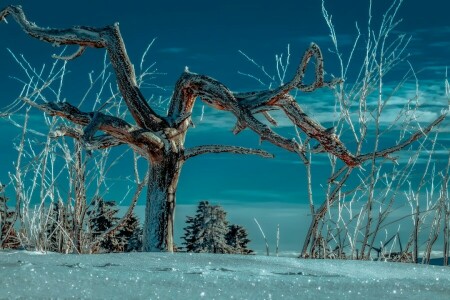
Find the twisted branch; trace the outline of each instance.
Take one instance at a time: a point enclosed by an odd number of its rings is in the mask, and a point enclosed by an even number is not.
[[[195,100],[198,97],[206,104],[215,108],[215,109],[228,111],[234,114],[237,119],[237,123],[240,128],[250,128],[260,136],[261,140],[266,140],[275,145],[304,156],[303,151],[298,143],[293,140],[284,138],[273,131],[266,125],[255,118],[250,110],[242,106],[226,86],[214,79],[207,76],[195,74],[186,70],[181,76],[176,85],[174,94],[172,97],[168,113],[168,118],[172,123],[180,116],[187,115],[191,115]],[[188,126],[189,118],[178,124],[173,123],[173,126],[186,130]]]
[[[5,20],[8,15],[11,15],[27,34],[34,38],[56,45],[77,45],[81,47],[74,55],[62,59],[72,59],[79,56],[83,53],[85,47],[100,48],[105,48],[109,54],[112,65],[116,75],[119,88],[130,112],[136,122],[140,127],[154,131],[157,131],[168,125],[148,104],[137,86],[135,72],[127,54],[124,42],[121,36],[118,23],[102,28],[96,28],[81,26],[66,29],[44,28],[40,27],[33,23],[28,21],[21,7],[11,5],[0,11],[0,21]]]
[[[186,149],[184,153],[184,160],[203,154],[221,153],[225,153],[244,154],[257,155],[266,158],[273,158],[274,155],[263,150],[257,149],[247,148],[235,146],[215,145],[203,145]]]
[[[418,130],[405,140],[397,145],[372,153],[364,154],[357,157],[362,162],[370,159],[377,158],[381,157],[388,158],[390,154],[397,152],[412,144],[414,142],[426,135],[435,127],[441,123],[446,117],[449,111],[444,111],[441,115],[426,127]]]
[[[93,137],[88,140],[86,140],[82,130],[62,125],[59,128],[50,133],[52,138],[56,138],[64,136],[70,137],[84,142],[83,145],[86,150],[93,150],[104,149],[125,144],[125,142],[121,141],[114,137],[106,134]]]
[[[102,131],[110,136],[102,136],[94,138],[93,133],[89,131],[87,136],[81,136],[73,130],[68,130],[62,131],[58,134],[71,135],[77,138],[81,137],[86,143],[99,143],[106,147],[106,141],[110,142],[112,147],[121,143],[125,143],[141,147],[144,145],[149,145],[155,150],[163,148],[164,144],[161,138],[156,134],[150,131],[138,128],[117,117],[111,116],[98,112],[83,112],[69,103],[65,102],[50,102],[43,104],[38,104],[24,97],[23,100],[32,106],[52,116],[58,116],[66,119],[76,124],[86,126],[95,123],[94,128]],[[113,142],[113,139],[118,140]]]

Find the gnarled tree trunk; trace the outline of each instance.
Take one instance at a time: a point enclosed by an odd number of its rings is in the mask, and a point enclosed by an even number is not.
[[[179,177],[184,161],[181,152],[170,151],[151,158],[149,165],[149,175],[147,196],[146,203],[144,231],[143,247],[143,251],[148,251],[152,252],[164,250],[173,251],[174,245],[173,240],[174,218],[176,199],[176,191]]]

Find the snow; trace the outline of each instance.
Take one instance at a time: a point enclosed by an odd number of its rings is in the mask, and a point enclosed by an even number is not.
[[[450,268],[444,267],[382,262],[329,260],[308,260],[293,258],[279,257],[174,253],[142,253],[79,255],[68,255],[21,251],[0,251],[0,298],[44,298],[149,299],[348,299],[352,298],[365,299],[423,299],[433,296],[433,300],[450,298]]]

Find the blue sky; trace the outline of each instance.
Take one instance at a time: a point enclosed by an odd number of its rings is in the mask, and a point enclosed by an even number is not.
[[[155,62],[160,73],[152,82],[164,88],[144,90],[146,97],[154,94],[169,95],[176,80],[186,65],[191,71],[214,77],[236,92],[261,88],[256,81],[238,74],[238,71],[261,75],[237,50],[243,51],[274,74],[275,70],[275,55],[284,51],[290,44],[291,66],[288,75],[293,73],[296,65],[310,42],[317,42],[325,54],[325,68],[328,73],[338,73],[337,58],[327,50],[331,45],[328,29],[321,13],[321,1],[266,0],[252,1],[138,1],[132,0],[115,4],[110,1],[77,1],[69,6],[62,1],[0,1],[0,7],[10,3],[22,5],[29,19],[42,26],[61,27],[76,25],[101,26],[119,22],[122,34],[132,61],[138,64],[142,53],[153,38],[157,38],[149,53],[148,62]],[[263,145],[264,149],[276,154],[276,158],[271,160],[233,155],[207,156],[193,159],[185,164],[180,180],[177,200],[180,207],[192,207],[184,211],[191,212],[193,203],[206,199],[229,208],[231,220],[249,225],[254,240],[259,238],[251,220],[256,216],[274,230],[274,224],[283,223],[289,239],[289,250],[298,249],[303,239],[302,234],[296,228],[308,226],[309,217],[305,216],[306,190],[304,168],[296,156],[269,145]],[[450,4],[441,0],[420,1],[406,0],[400,9],[399,18],[404,19],[396,31],[413,36],[407,51],[411,54],[409,60],[418,73],[423,95],[428,97],[423,103],[432,113],[424,116],[424,121],[432,118],[440,106],[445,107],[446,101],[443,90],[446,66],[450,66],[449,46],[450,26],[448,15]],[[53,62],[50,55],[60,50],[27,37],[11,19],[9,24],[0,24],[0,87],[1,91],[0,108],[11,103],[20,92],[21,85],[11,77],[23,75],[7,50],[23,55],[36,67]],[[197,127],[187,134],[187,146],[209,143],[220,143],[258,147],[258,138],[250,132],[244,132],[236,136],[232,136],[233,117],[207,109],[202,122],[197,119]],[[355,22],[362,28],[367,21],[368,1],[343,0],[339,1],[327,0],[326,6],[333,19],[343,52],[348,53],[356,35]],[[69,102],[76,103],[88,83],[87,72],[101,70],[104,50],[88,49],[84,55],[67,65],[70,73],[62,91]],[[12,146],[19,132],[11,124],[0,120],[0,127],[4,135],[0,143],[2,154],[0,158],[0,182],[8,182],[7,172],[11,170],[16,154]],[[326,126],[332,121],[330,114],[332,107],[323,103],[332,96],[328,90],[302,97],[303,108]],[[324,180],[329,171],[319,157],[313,169],[313,176]],[[379,20],[390,1],[374,1],[373,18],[375,23]],[[124,178],[131,169],[128,161],[115,168],[112,176]],[[388,84],[394,84],[409,66],[403,63],[389,78]],[[111,190],[111,198],[124,187],[119,180]],[[448,129],[441,140],[442,148],[449,147]],[[317,180],[314,193],[322,194],[321,181]],[[281,127],[281,132],[292,134],[287,128]],[[414,89],[414,81],[405,85]],[[287,210],[290,214],[274,213]],[[40,114],[33,112],[37,120]],[[393,142],[387,137],[386,143]],[[124,149],[119,147],[116,154]],[[250,212],[243,216],[242,211]]]

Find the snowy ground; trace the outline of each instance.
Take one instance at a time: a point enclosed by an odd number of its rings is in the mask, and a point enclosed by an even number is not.
[[[395,263],[325,260],[304,260],[293,258],[282,258],[259,256],[243,256],[233,255],[145,253],[86,255],[76,255],[44,254],[22,251],[1,251],[0,256],[0,299],[23,298],[56,298],[151,299],[328,299],[394,299],[398,298],[419,299],[450,299],[450,267],[443,267]]]

